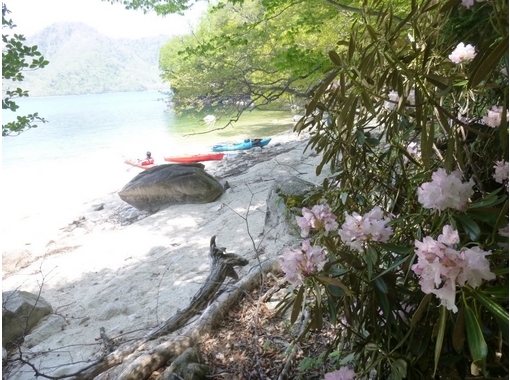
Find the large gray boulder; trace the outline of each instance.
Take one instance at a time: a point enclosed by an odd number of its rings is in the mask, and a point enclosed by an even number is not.
[[[151,212],[155,212],[170,205],[181,204],[196,204],[212,202],[218,198],[223,194],[224,190],[223,186],[213,177],[204,171],[204,164],[168,164],[155,166],[140,173],[124,186],[122,190],[118,193],[121,199],[139,210]]]
[[[295,176],[289,177],[281,178],[275,181],[269,191],[266,203],[267,205],[265,220],[264,233],[269,240],[280,240],[289,243],[301,240],[299,230],[295,218],[295,214],[288,209],[285,203],[285,198],[293,196],[304,197],[318,188],[312,183]],[[299,212],[302,210],[295,210]]]
[[[52,312],[52,308],[50,304],[41,297],[37,295],[24,291],[8,291],[2,293],[2,344],[5,345],[10,342],[14,342],[18,339],[28,334],[37,323],[44,317]]]

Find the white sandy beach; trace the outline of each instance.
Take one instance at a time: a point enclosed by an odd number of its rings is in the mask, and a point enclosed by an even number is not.
[[[3,291],[18,289],[35,293],[42,289],[41,296],[52,305],[54,312],[41,323],[52,324],[45,337],[44,329],[38,336],[27,336],[23,350],[32,355],[32,361],[41,372],[56,375],[68,372],[71,364],[76,364],[75,369],[100,353],[99,328],[104,327],[108,336],[127,334],[126,338],[142,336],[150,329],[188,305],[191,298],[201,286],[209,271],[208,249],[211,236],[216,235],[218,245],[249,260],[251,264],[238,270],[242,277],[256,264],[255,249],[259,251],[262,260],[280,255],[284,245],[289,244],[289,237],[268,233],[264,229],[268,191],[274,181],[293,176],[321,185],[324,175],[316,178],[315,169],[321,158],[311,151],[303,152],[307,141],[306,137],[289,132],[273,136],[270,145],[262,150],[247,151],[219,162],[206,162],[206,171],[215,176],[226,175],[220,182],[228,181],[231,189],[213,203],[171,206],[152,215],[141,214],[120,199],[115,192],[79,205],[82,211],[53,209],[52,213],[35,218],[27,218],[27,223],[9,231],[2,253]],[[9,373],[9,379],[33,379],[33,372],[26,368]],[[130,214],[141,219],[131,224],[125,223]],[[243,167],[240,162],[259,162],[249,167]],[[261,161],[269,156],[270,152],[277,155],[266,161]],[[253,160],[245,161],[249,154]],[[132,170],[133,177],[138,173]]]

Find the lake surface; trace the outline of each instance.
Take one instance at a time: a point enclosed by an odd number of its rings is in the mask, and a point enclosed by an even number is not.
[[[234,125],[210,134],[201,134],[211,127],[203,121],[203,114],[199,117],[179,116],[169,111],[164,94],[156,91],[140,92],[18,99],[17,103],[20,107],[18,114],[23,115],[35,112],[49,121],[16,137],[2,137],[2,180],[4,190],[2,198],[2,220],[6,224],[37,214],[50,213],[54,210],[69,209],[121,188],[140,171],[123,163],[124,158],[143,158],[146,151],[150,150],[157,163],[164,163],[163,156],[209,152],[212,145],[222,142],[237,142],[247,138],[262,138],[293,129],[291,112],[257,110],[246,112]],[[2,111],[3,123],[13,120],[17,114],[9,111]],[[219,118],[213,127],[221,127],[227,123],[228,118]]]

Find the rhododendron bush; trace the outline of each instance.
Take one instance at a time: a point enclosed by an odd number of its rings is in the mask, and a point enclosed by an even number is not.
[[[307,107],[306,114],[296,125],[296,131],[311,133],[309,146],[324,155],[318,173],[328,166],[333,174],[320,189],[305,198],[295,216],[297,232],[303,239],[301,247],[288,247],[281,257],[282,269],[289,283],[289,291],[281,309],[291,308],[291,323],[307,308],[311,312],[309,329],[321,329],[326,321],[337,326],[337,334],[332,342],[328,378],[355,378],[404,379],[487,377],[508,377],[508,1],[460,1],[428,1],[412,4],[410,13],[404,18],[395,17],[390,6],[371,3],[366,14],[354,17],[350,39],[338,41],[338,49],[330,52],[331,66]]]

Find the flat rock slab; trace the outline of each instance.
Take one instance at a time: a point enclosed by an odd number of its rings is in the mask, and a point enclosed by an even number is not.
[[[118,194],[122,200],[128,203],[139,210],[153,212],[155,212],[171,205],[184,204],[198,204],[212,202],[219,198],[224,192],[224,187],[212,176],[205,171],[203,164],[198,163],[196,164],[169,164],[159,165],[141,172],[127,184],[123,188]]]

